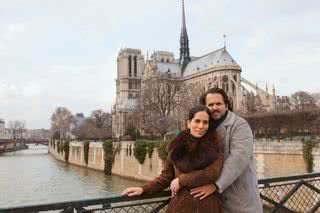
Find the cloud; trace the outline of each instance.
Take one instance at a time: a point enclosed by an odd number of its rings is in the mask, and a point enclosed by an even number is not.
[[[0,28],[0,38],[1,40],[10,41],[14,40],[18,35],[20,35],[28,30],[28,23],[13,23],[5,25]]]
[[[3,59],[10,58],[15,52],[12,47],[13,46],[14,46],[17,39],[21,38],[21,37],[28,29],[28,24],[26,23],[17,23],[3,24],[2,26],[0,21],[0,60]]]

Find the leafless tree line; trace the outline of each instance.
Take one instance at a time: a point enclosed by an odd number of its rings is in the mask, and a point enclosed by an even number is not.
[[[320,109],[315,109],[313,110],[305,110],[297,111],[279,112],[259,113],[251,115],[245,117],[249,123],[254,133],[255,137],[271,138],[275,138],[280,139],[284,137],[291,138],[291,140],[293,136],[306,135],[312,136],[319,135],[320,123]]]
[[[157,78],[151,78],[143,82],[143,90],[140,111],[140,115],[142,119],[141,126],[145,133],[150,134],[156,134],[162,137],[170,132],[183,129],[183,122],[186,120],[189,109],[199,103],[199,97],[206,91],[203,85],[194,83],[190,85],[165,77],[159,77]],[[256,136],[263,137],[281,137],[307,134],[311,135],[319,134],[319,108],[317,105],[317,100],[309,93],[302,91],[298,91],[288,97],[278,100],[276,110],[272,112],[265,112],[261,100],[257,97],[248,100],[249,105],[250,103],[248,114],[244,115],[248,120],[253,129]],[[133,123],[137,123],[137,114]]]
[[[92,111],[89,117],[85,118],[82,113],[77,113],[79,114],[74,115],[65,107],[58,107],[52,115],[51,118],[51,132],[52,138],[58,139],[62,139],[75,138],[81,140],[101,140],[111,138],[112,132],[112,117],[110,113],[105,112],[101,110],[96,110]]]
[[[312,95],[304,91],[296,92],[281,105],[280,103],[277,111],[271,112],[258,112],[250,114],[245,115],[245,117],[248,121],[253,130],[256,137],[272,138],[271,137],[279,139],[285,137],[291,138],[294,136],[303,135],[307,135],[312,136],[319,135],[320,119],[320,109],[317,105],[317,100]]]

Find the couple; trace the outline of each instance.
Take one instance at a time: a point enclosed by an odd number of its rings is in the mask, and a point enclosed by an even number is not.
[[[160,176],[147,183],[142,187],[131,187],[124,190],[123,195],[134,196],[158,192],[170,186],[172,197],[168,206],[168,212],[199,212],[203,213],[210,212],[218,213],[222,212],[229,213],[261,213],[263,212],[257,186],[257,181],[253,164],[253,139],[252,132],[247,122],[242,118],[234,114],[229,108],[229,100],[224,90],[217,88],[212,88],[203,95],[200,100],[201,105],[193,108],[190,111],[187,123],[189,128],[182,132],[167,146],[168,156]]]

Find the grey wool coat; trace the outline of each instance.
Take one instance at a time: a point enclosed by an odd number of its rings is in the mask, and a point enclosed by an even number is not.
[[[224,213],[261,213],[263,212],[257,185],[257,181],[253,161],[253,137],[251,129],[247,121],[230,111],[228,111],[228,114],[225,120],[218,126],[217,131],[223,139],[224,155],[224,162],[221,174],[217,181],[215,182],[219,189],[219,192],[222,193],[222,205]]]

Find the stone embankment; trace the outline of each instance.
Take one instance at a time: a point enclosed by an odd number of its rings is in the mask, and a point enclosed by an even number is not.
[[[297,155],[302,155],[303,153],[303,143],[300,141],[286,141],[284,140],[280,142],[273,140],[275,141],[265,140],[256,140],[254,144],[254,153],[257,154],[285,154],[292,155],[290,154]],[[320,155],[320,146],[318,145],[313,148],[312,154],[315,155]]]
[[[113,146],[118,148],[114,156],[114,161],[112,165],[112,174],[128,178],[139,180],[150,180],[161,173],[162,166],[162,160],[160,159],[156,148],[150,157],[146,155],[144,163],[141,165],[134,155],[134,142],[130,141],[123,141],[121,142],[114,142]],[[87,163],[85,159],[84,143],[80,142],[69,142],[69,150],[68,163],[104,172],[105,167],[103,143],[101,142],[92,142],[89,144],[88,157]],[[263,177],[265,173],[265,160],[261,160],[261,155],[264,159],[268,154],[275,155],[277,154],[290,155],[302,156],[302,143],[297,141],[284,141],[280,142],[260,141],[256,141],[254,145],[255,149],[256,163],[258,175],[259,176]],[[53,146],[50,142],[49,144],[49,153],[58,160],[65,161],[65,154],[63,150],[58,151],[58,145]],[[320,160],[320,151],[319,147],[314,147],[313,154],[316,161]]]
[[[112,167],[112,174],[132,179],[141,180],[149,180],[160,174],[162,167],[162,161],[159,157],[157,151],[155,150],[150,159],[147,154],[145,161],[141,165],[134,156],[133,152],[134,148],[134,142],[130,141],[123,141],[122,143],[114,142],[114,147],[119,147],[115,155],[114,160]],[[85,160],[84,147],[84,143],[80,142],[69,142],[69,150],[68,163],[75,165],[84,167],[100,171],[104,171],[105,164],[104,157],[103,142],[91,142],[89,146],[88,157],[88,164]],[[57,145],[53,146],[49,142],[49,152],[52,156],[58,160],[66,162],[64,150],[59,152],[58,151]]]
[[[0,154],[8,152],[11,152],[21,150],[28,149],[28,146],[21,142],[17,142],[11,141],[7,140],[9,141],[3,142],[0,141]]]

